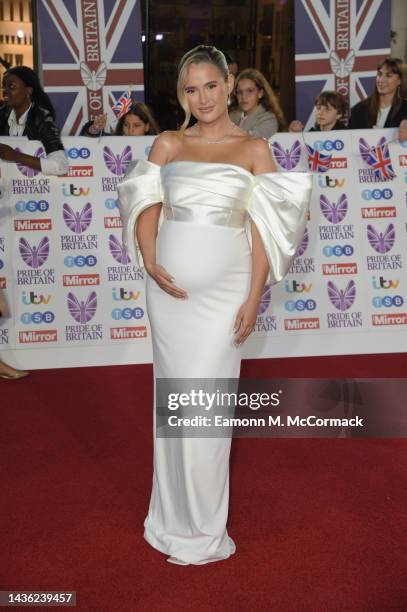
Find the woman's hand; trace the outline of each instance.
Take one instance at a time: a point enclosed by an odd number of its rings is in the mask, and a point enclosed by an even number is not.
[[[17,151],[8,145],[0,143],[0,159],[2,159],[6,161],[15,162],[17,161]]]
[[[288,127],[288,131],[291,132],[299,132],[303,131],[304,127],[300,120],[293,120]]]
[[[166,271],[164,267],[158,264],[150,264],[145,266],[147,272],[155,281],[161,289],[169,294],[174,297],[180,299],[186,299],[188,296],[186,292],[182,289],[178,287],[174,284],[174,278]]]
[[[258,300],[248,298],[241,306],[236,317],[234,328],[234,332],[236,335],[234,342],[235,346],[239,346],[246,340],[253,330],[255,325],[260,301]]]

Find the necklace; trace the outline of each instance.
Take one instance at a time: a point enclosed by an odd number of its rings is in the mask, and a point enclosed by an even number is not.
[[[194,127],[196,132],[197,132],[198,136],[202,138],[206,144],[219,144],[223,143],[230,137],[237,126],[238,125],[234,124],[232,129],[220,139],[218,140],[208,140],[204,138],[200,135],[200,131],[196,124]]]

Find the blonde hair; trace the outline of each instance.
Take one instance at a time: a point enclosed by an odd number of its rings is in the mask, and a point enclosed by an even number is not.
[[[192,64],[207,63],[215,65],[219,70],[226,81],[229,75],[228,65],[225,57],[223,53],[213,46],[199,45],[186,53],[182,58],[179,64],[178,69],[177,94],[178,100],[185,114],[185,119],[180,129],[184,130],[187,128],[191,118],[191,112],[185,95],[184,88],[187,78],[189,69]]]
[[[235,82],[235,94],[240,80],[245,79],[252,80],[258,90],[263,90],[263,95],[258,102],[268,111],[272,111],[276,116],[279,126],[280,131],[286,129],[286,121],[282,110],[278,101],[278,99],[271,86],[261,72],[253,68],[248,68],[239,73]]]

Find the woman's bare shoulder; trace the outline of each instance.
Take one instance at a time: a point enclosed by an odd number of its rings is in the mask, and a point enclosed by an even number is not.
[[[271,152],[269,143],[264,137],[246,135],[248,136],[242,142],[242,153],[246,159],[250,160],[251,170],[253,174],[272,172],[276,171],[276,169]]]
[[[181,145],[182,134],[178,131],[163,131],[154,141],[149,156],[149,160],[160,165],[164,165],[173,159],[176,155]]]

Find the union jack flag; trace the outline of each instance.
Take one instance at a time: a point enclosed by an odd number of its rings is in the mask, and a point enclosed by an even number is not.
[[[295,0],[296,83],[297,116],[308,130],[314,122],[313,114],[314,100],[322,90],[334,90],[344,95],[351,107],[372,93],[377,66],[383,58],[390,55],[390,29],[391,3],[387,0]]]
[[[127,113],[130,108],[132,104],[131,91],[129,90],[126,92],[124,92],[111,108],[115,112],[117,119],[120,119],[123,115]]]
[[[51,98],[57,113],[57,121],[64,135],[76,135],[85,121],[103,113],[108,113],[108,123],[115,123],[116,117],[112,109],[120,95],[131,83],[130,90],[135,92],[135,100],[143,101],[144,96],[140,8],[138,0],[94,0],[38,0],[38,26],[40,46],[39,56],[44,86]]]
[[[392,180],[396,175],[392,166],[388,145],[384,136],[377,142],[377,146],[370,146],[364,138],[359,138],[359,148],[361,156],[368,165],[373,168],[376,177],[383,181]]]
[[[307,153],[307,157],[308,167],[310,171],[319,172],[326,172],[330,167],[331,157],[333,156],[324,154],[316,150],[312,147],[310,145],[306,145]]]

